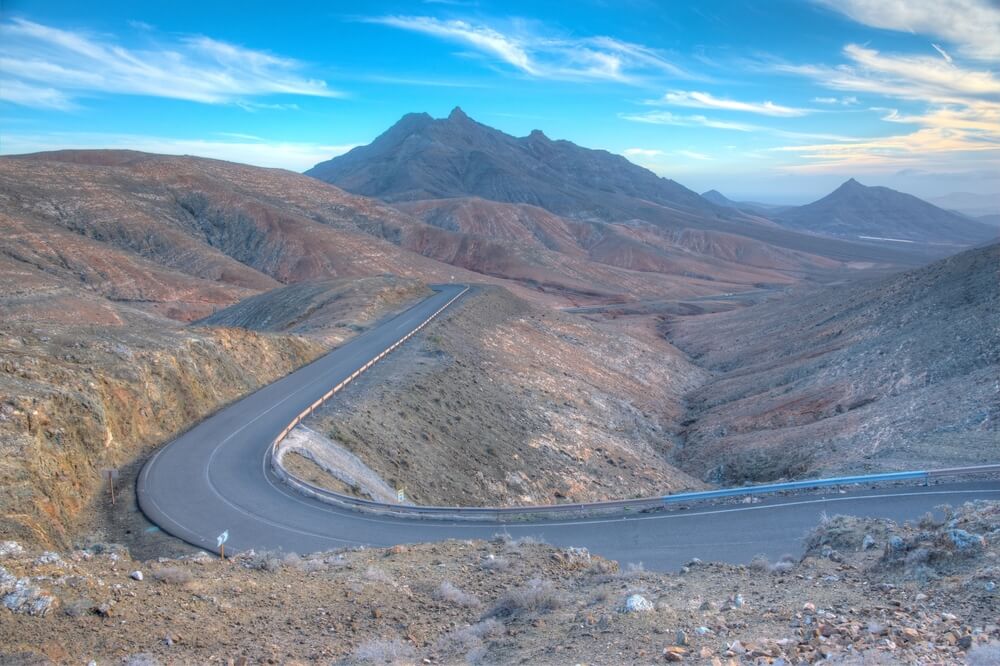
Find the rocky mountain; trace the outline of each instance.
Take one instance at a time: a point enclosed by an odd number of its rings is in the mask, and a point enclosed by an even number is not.
[[[434,119],[426,113],[408,115],[368,145],[355,148],[346,154],[315,166],[305,173],[353,192],[393,202],[471,196],[503,202],[535,205],[558,214],[616,220],[622,217],[621,206],[633,198],[700,214],[714,215],[725,212],[674,181],[658,177],[652,172],[607,151],[586,149],[567,141],[553,141],[538,129],[525,137],[514,137],[470,119],[458,106],[445,119]]]
[[[997,237],[997,230],[959,214],[944,210],[913,196],[884,187],[867,187],[852,178],[829,195],[813,203],[779,212],[771,217],[784,226],[799,231],[851,238],[879,238],[913,242],[965,246],[986,242]]]
[[[369,144],[312,167],[306,174],[352,192],[399,205],[420,201],[459,198],[475,198],[500,203],[533,206],[579,222],[630,225],[638,223],[669,237],[687,230],[725,234],[729,244],[738,236],[786,250],[820,256],[840,262],[915,265],[946,253],[940,249],[889,247],[879,244],[826,239],[819,241],[813,236],[787,230],[755,213],[717,204],[678,184],[606,151],[583,148],[566,140],[553,140],[537,129],[524,138],[511,136],[473,120],[457,107],[446,119],[434,119],[425,113],[409,114]]]
[[[1000,311],[1000,243],[969,250],[927,266],[875,282],[819,290],[731,312],[674,320],[668,326],[670,340],[715,376],[687,396],[690,411],[683,446],[678,456],[682,468],[700,477],[725,482],[760,481],[782,477],[952,466],[993,462],[1000,440],[1000,330],[996,313]]]

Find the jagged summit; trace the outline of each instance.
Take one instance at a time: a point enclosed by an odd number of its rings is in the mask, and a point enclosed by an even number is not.
[[[433,119],[426,114],[409,114],[369,144],[311,168],[306,174],[359,194],[397,201],[475,196],[496,201],[537,205],[559,214],[629,220],[637,213],[619,209],[652,203],[718,217],[721,210],[681,185],[608,152],[584,148],[567,141],[553,141],[538,128],[525,137],[515,137],[473,120],[458,106],[445,119]]]
[[[450,113],[447,119],[451,121],[456,121],[471,120],[467,114],[462,110],[460,106],[455,106]]]

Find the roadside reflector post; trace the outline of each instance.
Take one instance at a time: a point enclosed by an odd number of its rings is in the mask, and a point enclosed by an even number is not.
[[[112,468],[102,470],[102,476],[106,478],[108,482],[112,506],[116,505],[116,499],[114,485],[114,481],[118,478],[119,474],[117,470]]]
[[[217,546],[220,551],[220,559],[225,559],[225,555],[224,544],[228,540],[229,536],[229,531],[227,529],[217,537]]]

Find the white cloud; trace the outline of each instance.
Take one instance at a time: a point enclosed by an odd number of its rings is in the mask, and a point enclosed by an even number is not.
[[[8,155],[60,149],[127,149],[153,153],[176,155],[193,155],[259,166],[303,171],[320,162],[349,151],[355,145],[327,145],[314,143],[273,141],[243,134],[226,134],[231,140],[190,139],[126,134],[86,133],[5,134],[1,153]]]
[[[854,137],[823,133],[798,132],[751,124],[719,120],[700,115],[679,115],[668,112],[655,111],[657,112],[633,113],[634,114],[623,113],[618,116],[624,120],[649,124],[685,127],[699,127],[746,132],[757,132],[785,138],[801,140],[844,141],[854,141]]]
[[[53,108],[69,108],[77,97],[98,93],[140,95],[179,99],[212,104],[240,102],[250,104],[245,98],[282,94],[329,97],[342,95],[322,81],[303,77],[298,72],[302,66],[297,61],[199,36],[143,49],[131,49],[112,43],[109,37],[65,30],[17,18],[0,24],[0,37],[4,44],[0,67],[9,79],[2,92],[3,99],[20,105]]]
[[[445,21],[430,17],[412,16],[387,16],[369,20],[372,22],[460,42],[491,55],[529,74],[537,74],[538,70],[534,64],[525,47],[518,39],[510,37],[486,26],[477,26],[461,20],[449,20]]]
[[[624,151],[624,155],[631,157],[635,156],[636,157],[652,158],[663,154],[663,150],[653,149],[633,148],[629,148]]]
[[[708,161],[713,159],[712,157],[706,154],[694,151],[688,150],[677,150],[676,153],[682,156],[701,161]]]
[[[760,129],[753,125],[742,123],[716,120],[708,118],[702,115],[679,115],[663,111],[626,114],[621,114],[621,118],[631,121],[649,124],[668,125],[683,127],[704,127],[745,132],[751,132]]]
[[[524,74],[538,78],[564,80],[602,80],[633,84],[641,81],[645,75],[662,75],[689,78],[683,70],[667,60],[658,52],[650,48],[604,36],[572,38],[540,34],[520,23],[505,31],[486,25],[458,19],[445,20],[424,16],[384,16],[365,19],[369,22],[427,35],[464,45],[500,61]]]
[[[815,1],[845,15],[857,22],[873,27],[903,32],[932,35],[957,45],[960,53],[967,57],[986,60],[1000,60],[1000,6],[995,1],[987,0],[817,0]]]
[[[877,170],[890,171],[929,164],[940,170],[971,159],[1000,167],[1000,81],[991,71],[961,65],[939,47],[940,56],[885,54],[871,48],[849,43],[842,51],[850,63],[836,66],[818,65],[775,65],[776,70],[805,76],[830,89],[865,93],[893,100],[905,100],[907,106],[923,105],[923,110],[902,112],[897,107],[876,106],[871,109],[882,114],[881,119],[887,123],[916,126],[912,131],[883,137],[844,142],[833,145],[824,144],[788,146],[780,149],[799,154],[809,162],[792,168],[801,171],[826,171]]]
[[[812,101],[815,103],[830,105],[834,105],[851,106],[859,104],[859,99],[855,96],[844,96],[840,97],[814,97]]]
[[[53,87],[34,85],[14,79],[1,79],[0,84],[0,101],[8,102],[24,106],[62,110],[72,109],[76,106],[67,95]]]
[[[948,64],[953,64],[953,59],[947,51],[942,47],[937,44],[933,43],[931,45],[942,57]]]
[[[811,110],[780,105],[771,101],[757,102],[746,102],[716,97],[710,93],[697,91],[681,91],[675,90],[667,93],[660,99],[646,101],[650,105],[661,105],[738,111],[778,117],[795,117],[807,114]]]
[[[843,50],[844,56],[852,63],[835,66],[821,65],[792,65],[778,62],[770,67],[776,71],[809,77],[825,87],[835,90],[870,93],[876,95],[939,103],[965,103],[968,99],[1000,94],[1000,81],[990,71],[965,68],[932,56],[884,54],[874,49],[849,43]]]

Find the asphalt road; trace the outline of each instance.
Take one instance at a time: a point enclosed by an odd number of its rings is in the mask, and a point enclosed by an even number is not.
[[[693,557],[715,561],[746,562],[759,553],[773,558],[801,551],[801,538],[825,512],[885,517],[900,520],[915,518],[941,504],[956,504],[975,499],[1000,499],[1000,482],[992,481],[809,494],[770,498],[751,505],[704,505],[689,509],[607,518],[552,520],[501,525],[491,522],[427,520],[377,516],[335,507],[292,491],[275,477],[268,464],[268,450],[276,436],[306,407],[426,319],[465,287],[449,284],[420,303],[359,336],[316,361],[214,414],[159,450],[146,464],[138,478],[137,493],[141,511],[164,531],[198,547],[217,552],[217,536],[228,530],[227,551],[276,550],[304,553],[358,545],[381,546],[453,538],[489,538],[499,532],[540,538],[559,546],[583,546],[600,555],[626,562],[641,562],[650,569],[675,569]],[[381,362],[392,363],[391,355]]]

